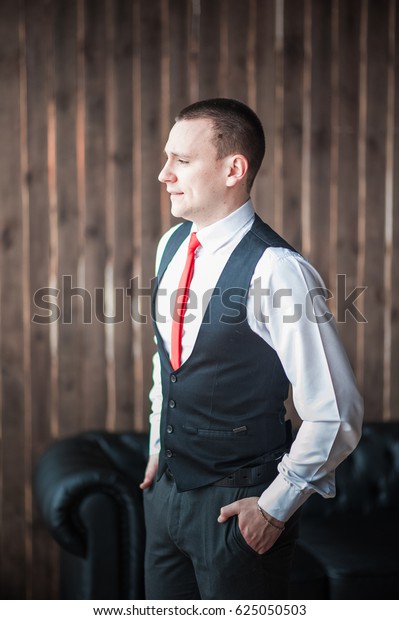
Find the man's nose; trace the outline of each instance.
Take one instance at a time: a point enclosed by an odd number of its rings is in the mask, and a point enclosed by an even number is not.
[[[165,166],[163,167],[158,176],[158,180],[162,183],[175,182],[176,180],[176,176],[172,170],[171,169],[169,162],[166,162]]]

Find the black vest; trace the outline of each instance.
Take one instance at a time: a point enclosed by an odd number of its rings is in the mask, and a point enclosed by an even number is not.
[[[247,322],[246,308],[249,286],[258,261],[268,246],[291,248],[284,240],[256,215],[254,224],[232,253],[217,283],[207,308],[191,355],[177,371],[173,370],[154,319],[154,326],[161,363],[163,402],[161,418],[161,445],[158,478],[164,473],[166,466],[172,471],[179,491],[206,486],[248,464],[255,459],[284,445],[286,438],[284,418],[285,412],[284,402],[287,398],[289,383],[277,354],[263,339],[252,331]],[[190,232],[192,222],[186,222],[173,233],[166,246],[160,265],[153,295],[153,318],[155,318],[155,300],[158,284],[175,253]]]

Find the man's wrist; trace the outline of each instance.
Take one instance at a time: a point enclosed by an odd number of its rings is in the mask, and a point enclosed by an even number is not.
[[[267,513],[259,504],[257,504],[258,510],[268,526],[270,526],[282,532],[285,528],[285,523],[277,519],[276,519]]]

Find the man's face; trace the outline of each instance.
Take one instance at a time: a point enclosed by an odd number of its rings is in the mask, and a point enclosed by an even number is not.
[[[172,128],[165,149],[167,161],[158,178],[160,182],[164,183],[171,198],[171,210],[173,215],[193,221],[198,225],[205,226],[219,219],[219,212],[223,207],[226,194],[226,177],[228,173],[228,167],[225,159],[217,159],[217,153],[216,148],[212,142],[213,131],[212,122],[207,119],[179,120]]]

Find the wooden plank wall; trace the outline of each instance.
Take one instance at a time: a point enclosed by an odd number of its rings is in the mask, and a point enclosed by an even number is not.
[[[169,128],[178,109],[196,99],[217,96],[236,97],[254,106],[265,125],[268,152],[253,194],[259,213],[317,265],[334,296],[331,303],[340,320],[339,328],[364,395],[367,420],[398,420],[399,314],[399,213],[399,11],[395,0],[95,0],[0,0],[0,346],[1,364],[0,387],[0,580],[3,598],[57,598],[57,551],[41,524],[32,498],[31,477],[36,460],[50,442],[88,428],[146,429],[153,344],[151,326],[130,318],[131,298],[126,293],[134,277],[139,288],[149,287],[158,237],[172,224],[168,200],[156,181]],[[355,302],[368,323],[356,321],[345,309],[344,299],[359,285],[368,288]],[[148,316],[148,298],[133,299],[136,313]],[[33,322],[34,314],[59,320]],[[41,290],[40,310],[33,297]],[[51,303],[45,312],[43,299]]]

